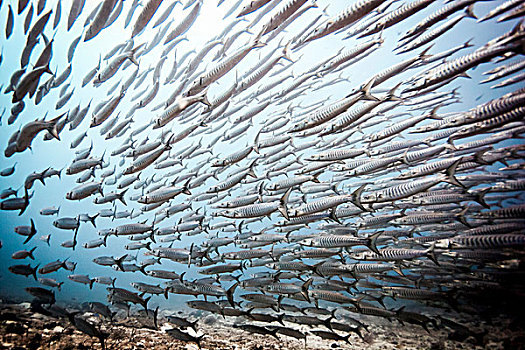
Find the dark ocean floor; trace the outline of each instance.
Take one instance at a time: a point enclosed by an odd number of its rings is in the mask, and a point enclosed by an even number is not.
[[[306,335],[306,349],[525,349],[525,334],[520,322],[503,317],[493,318],[490,325],[472,320],[469,322],[464,320],[461,324],[468,327],[469,331],[446,328],[425,330],[419,326],[394,322],[366,316],[359,319],[369,325],[368,332],[363,333],[363,340],[353,333],[347,341],[325,340],[313,335]],[[34,310],[29,303],[2,303],[0,307],[0,349],[102,349],[101,342],[95,337],[89,336],[73,327],[66,317],[56,317],[42,314]],[[175,327],[166,320],[167,311],[161,311],[158,318],[158,330],[154,329],[151,320],[135,316],[127,317],[124,312],[119,312],[112,323],[103,319],[97,314],[84,313],[82,317],[109,335],[105,340],[105,349],[198,349],[197,343],[180,341],[167,334],[166,330]],[[201,349],[247,349],[251,350],[282,349],[305,349],[305,341],[278,334],[279,340],[271,336],[254,334],[233,327],[234,318],[224,318],[213,315],[202,315],[199,320],[197,334],[191,329],[184,330],[191,335],[204,335],[200,343]],[[199,314],[194,312],[187,315],[179,311],[178,315],[192,320]],[[324,328],[293,327],[307,334],[309,330]]]

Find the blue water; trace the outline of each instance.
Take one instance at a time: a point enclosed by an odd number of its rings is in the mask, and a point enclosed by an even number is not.
[[[64,170],[61,179],[54,177],[46,180],[45,186],[36,181],[33,187],[34,195],[25,213],[19,217],[16,212],[0,211],[1,239],[3,246],[0,250],[0,295],[25,299],[32,299],[22,288],[39,284],[32,279],[12,274],[7,269],[10,265],[30,262],[11,260],[11,254],[15,251],[37,247],[32,265],[39,263],[43,265],[56,259],[68,259],[78,263],[75,273],[96,276],[117,276],[117,286],[130,289],[129,282],[138,281],[154,284],[164,281],[144,276],[140,272],[126,273],[94,264],[91,259],[102,255],[119,256],[128,252],[123,248],[128,241],[126,237],[109,236],[107,248],[83,249],[83,243],[98,238],[97,230],[131,222],[127,219],[98,218],[96,230],[88,223],[82,223],[78,233],[78,245],[74,251],[60,246],[61,242],[72,239],[72,231],[59,230],[52,225],[57,216],[44,217],[38,214],[43,207],[60,206],[59,217],[75,216],[81,213],[96,214],[99,210],[112,208],[112,204],[94,205],[91,197],[78,202],[65,200],[65,194],[76,185],[75,181],[78,176],[66,176]],[[43,133],[34,140],[32,149],[6,158],[0,155],[0,169],[6,168],[17,162],[15,175],[0,179],[0,190],[10,187],[18,189],[21,196],[25,177],[34,171],[41,171],[47,168],[64,169],[72,162],[75,150],[86,148],[93,139],[92,156],[100,156],[106,150],[106,163],[110,158],[110,167],[119,162],[121,157],[107,157],[109,153],[124,142],[125,136],[107,141],[100,136],[100,128],[89,128],[91,113],[98,103],[108,99],[107,90],[119,80],[125,81],[136,67],[132,66],[119,72],[100,87],[93,87],[92,83],[81,89],[82,79],[110,49],[130,37],[133,24],[140,10],[136,11],[130,26],[124,30],[124,20],[133,1],[124,1],[124,9],[115,23],[104,30],[93,40],[79,43],[73,59],[73,70],[67,82],[75,89],[72,99],[57,112],[55,105],[62,86],[53,89],[37,107],[32,100],[25,99],[26,107],[13,125],[7,125],[8,110],[4,115],[0,132],[1,146],[6,147],[9,136],[26,123],[37,118],[52,118],[80,104],[82,109],[92,99],[91,109],[81,125],[72,132],[66,127],[60,135],[61,140],[42,141]],[[444,5],[442,1],[435,1],[431,6],[383,32],[385,41],[382,47],[342,72],[342,77],[349,79],[293,99],[293,104],[308,105],[329,98],[334,101],[347,95],[374,74],[398,62],[417,55],[421,49],[400,55],[392,54],[398,35],[405,32],[427,15]],[[215,96],[233,84],[237,71],[239,76],[258,63],[258,59],[274,49],[282,36],[285,41],[300,31],[327,7],[326,12],[332,17],[348,6],[348,1],[318,1],[318,8],[309,10],[264,48],[252,51],[239,65],[210,87],[209,96]],[[494,19],[480,24],[471,19],[464,19],[450,31],[435,41],[429,53],[437,53],[463,43],[472,37],[474,47],[459,52],[454,57],[467,53],[511,29],[517,20],[497,24]],[[176,45],[177,59],[193,48],[198,52],[209,39],[219,33],[233,18],[221,19],[236,0],[228,0],[217,9],[217,1],[206,0],[196,21],[186,35],[188,40]],[[440,91],[459,87],[461,103],[441,108],[440,113],[463,111],[517,89],[520,84],[499,89],[490,89],[490,84],[480,85],[479,81],[485,78],[481,72],[494,68],[495,64],[487,63],[469,72],[471,79],[459,78]],[[67,53],[70,43],[82,32],[85,19],[96,5],[97,1],[86,1],[85,8],[71,30],[66,30],[70,1],[62,3],[62,17],[55,33],[52,28],[54,14],[45,28],[45,35],[49,38],[54,36],[53,55],[50,67],[59,74],[67,67]],[[343,39],[344,31],[313,42],[291,56],[296,60],[291,70],[297,76],[344,48],[349,48],[368,39]],[[16,17],[13,35],[7,41],[2,29],[1,40],[3,61],[0,67],[1,82],[4,90],[12,73],[19,68],[20,56],[24,46],[23,22],[28,9]],[[42,277],[51,277],[65,282],[61,292],[56,294],[58,300],[105,300],[106,285],[95,284],[93,289],[68,280],[69,271],[62,270]],[[282,112],[285,106],[272,105],[254,118],[254,124],[236,143],[220,142],[214,147],[214,155],[226,155],[253,142],[260,125],[271,116]],[[154,100],[146,108],[135,111],[132,130],[148,123],[160,112],[150,112],[151,108],[168,98],[178,83],[162,87]],[[27,245],[21,245],[25,238],[14,233],[14,226],[29,224],[30,217],[35,220],[38,233]],[[141,87],[128,92],[115,113],[125,116],[136,101],[131,101],[132,97],[146,86],[152,87],[150,75]],[[135,46],[152,39],[157,31],[150,28],[171,1],[164,1],[145,31],[135,39]],[[197,268],[164,260],[160,268],[187,273],[186,278],[198,278]],[[174,146],[174,152],[201,140],[204,148],[215,136],[204,133],[189,137]],[[190,297],[171,295],[167,302],[163,296],[154,296],[150,305],[177,307]],[[160,43],[152,52],[140,58],[140,69],[155,66],[164,48]],[[174,247],[189,247],[192,242],[201,243],[207,235],[203,233],[198,236],[182,236],[182,241],[175,241]],[[498,1],[477,2],[474,11],[479,17],[502,2]],[[167,22],[174,19],[173,28],[188,12],[178,3]],[[4,1],[0,11],[0,26],[6,23],[7,5],[11,4],[16,11],[18,1]],[[256,232],[282,217],[274,213],[271,218],[249,226]],[[381,87],[390,87],[414,74],[414,70],[409,70],[385,83]],[[88,129],[88,137],[74,150],[69,148],[70,142]],[[151,140],[157,139],[161,131],[149,129],[137,137],[140,143],[146,136]],[[185,169],[191,169],[210,155],[206,154],[184,162]],[[9,110],[11,106],[11,94],[0,94],[0,111],[5,107]],[[173,50],[164,64],[160,82],[169,72],[173,62]],[[229,54],[252,37],[246,33],[241,35],[229,51]],[[117,201],[116,210],[138,210],[139,204],[128,200],[127,208]],[[31,57],[33,64],[44,46],[41,38]],[[164,220],[159,226],[175,225],[181,215]],[[178,131],[182,128],[175,120],[162,130]],[[132,221],[136,222],[153,219],[153,210]],[[208,213],[212,211],[204,202],[193,203],[194,210],[200,207]],[[216,181],[210,178],[205,184],[192,192],[204,191]],[[151,167],[142,172],[141,179],[151,176],[157,172]],[[39,239],[40,235],[51,234],[50,247]],[[210,62],[218,46],[206,58],[200,69]],[[46,9],[55,9],[57,1],[47,1]],[[385,127],[384,123],[367,130],[371,133]],[[182,194],[171,203],[179,203],[187,199]],[[262,85],[273,79],[267,76],[257,85]],[[238,249],[230,246],[219,250],[223,252]],[[116,186],[105,186],[104,191],[109,193]],[[266,269],[260,268],[249,270],[249,274]],[[290,79],[274,90],[288,86]],[[144,258],[142,249],[138,256],[138,262]],[[497,146],[504,146],[516,141],[510,140]],[[212,224],[224,220],[217,218],[212,220]],[[246,17],[250,20],[256,17],[255,13]],[[220,132],[235,127],[230,124]],[[242,191],[237,190],[231,196],[240,195]],[[127,195],[138,193],[131,188]],[[352,179],[344,183],[351,188]],[[321,179],[326,181],[330,178],[325,174]],[[243,22],[232,30],[242,27]],[[49,79],[46,74],[41,81]],[[97,169],[97,176],[103,172]]]

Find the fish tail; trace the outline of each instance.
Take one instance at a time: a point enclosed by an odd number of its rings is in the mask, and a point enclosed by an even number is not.
[[[127,206],[127,204],[124,196],[128,189],[126,189],[118,195],[118,199],[126,206]]]
[[[36,249],[37,248],[36,246],[30,250],[29,253],[29,257],[33,260],[35,259],[33,253]]]
[[[301,287],[301,293],[310,304],[310,297],[308,291],[309,288],[313,281],[312,277],[311,279],[310,277]]]
[[[336,209],[335,207],[331,209],[329,214],[329,218],[336,222],[340,224],[342,224],[342,223],[339,218],[338,218],[336,214],[336,211],[337,207]]]
[[[478,19],[478,18],[474,13],[474,4],[468,6],[465,11],[465,17],[473,18],[474,19]]]
[[[206,106],[211,107],[212,105],[210,101],[209,101],[207,96],[208,88],[210,87],[206,87],[206,89],[205,89],[197,95],[198,99],[198,101],[204,103]]]
[[[284,217],[288,220],[289,220],[288,203],[289,197],[292,190],[292,187],[290,187],[281,198],[280,200],[280,204],[278,209]]]
[[[428,250],[427,248],[426,255],[427,257],[438,266],[440,265],[437,259],[435,252],[435,244],[434,242]]]
[[[65,114],[65,113],[53,119],[48,121],[48,125],[46,128],[47,131],[56,139],[60,141],[60,139],[58,127],[58,123],[60,120]]]
[[[36,267],[32,270],[32,274],[36,282],[38,280],[37,277],[37,271],[40,265],[41,264],[37,264],[37,266],[34,266]]]
[[[151,298],[151,296],[145,299],[143,299],[142,305],[147,313],[147,310],[148,312],[147,305],[148,303]]]
[[[457,220],[464,225],[470,228],[472,227],[468,222],[466,219],[465,215],[468,211],[469,207],[467,205],[461,212],[456,215],[456,220]]]
[[[361,195],[365,188],[368,184],[366,183],[362,185],[351,194],[351,197],[350,201],[356,206],[360,209],[364,211],[369,211],[365,209],[361,202]]]
[[[231,286],[227,291],[227,298],[229,302],[233,309],[234,307],[235,309],[234,296],[235,290],[239,284],[237,281],[236,283]]]
[[[296,62],[291,58],[290,53],[290,47],[291,41],[287,43],[283,49],[281,57],[286,60],[292,63]]]
[[[485,195],[489,192],[491,188],[490,187],[488,188],[481,190],[474,194],[475,198],[474,200],[481,205],[486,208],[490,208],[490,207],[485,200]]]
[[[157,306],[153,313],[153,317],[155,328],[159,329],[158,328],[158,314],[159,306]]]
[[[376,244],[379,237],[384,231],[379,231],[367,238],[367,243],[366,245],[370,250],[379,255],[380,254],[378,249],[377,248]]]
[[[455,176],[458,165],[463,161],[463,158],[461,157],[448,167],[446,171],[446,176],[444,180],[444,181],[456,186],[464,188],[466,188],[466,186],[459,182]]]
[[[371,79],[360,88],[360,93],[362,94],[364,99],[369,100],[375,101],[379,101],[379,99],[371,94],[370,89],[374,86],[375,82],[375,77]]]

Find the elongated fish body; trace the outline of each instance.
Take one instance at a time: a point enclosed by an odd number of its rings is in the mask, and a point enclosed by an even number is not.
[[[46,130],[52,134],[55,138],[59,139],[57,128],[57,124],[63,115],[60,116],[48,121],[41,120],[37,120],[28,123],[24,125],[20,131],[19,131],[15,140],[16,152],[22,152],[29,148],[34,138],[42,131]]]
[[[10,37],[13,31],[14,21],[14,17],[11,5],[8,5],[8,15],[5,32],[6,38],[7,40]]]
[[[66,199],[73,200],[80,200],[88,197],[95,193],[99,192],[103,195],[101,182],[90,182],[81,185],[74,188],[66,194]]]
[[[301,43],[306,43],[310,41],[318,39],[350,25],[358,20],[382,4],[385,0],[361,0],[353,4],[336,16],[328,20],[313,30],[313,32],[307,35],[307,37],[301,40]]]
[[[93,84],[97,85],[102,83],[108,80],[115,75],[126,59],[128,59],[138,65],[134,57],[135,52],[141,47],[139,46],[114,58],[108,65],[105,69],[99,71],[94,80]]]
[[[53,74],[50,70],[48,65],[42,67],[38,67],[27,73],[21,78],[14,91],[12,102],[18,102],[22,100],[29,93],[31,86],[36,85],[35,81],[37,84],[41,76],[45,73]]]
[[[510,50],[512,47],[504,46],[497,46],[476,51],[470,54],[458,58],[446,63],[442,64],[435,68],[428,70],[413,78],[412,86],[404,91],[414,91],[419,89],[428,87],[464,73],[469,69],[483,62],[485,62]]]
[[[97,114],[93,114],[91,122],[90,127],[95,127],[100,125],[110,117],[126,94],[123,90],[120,93],[107,103],[105,105]]]
[[[67,30],[69,31],[82,11],[85,3],[85,0],[73,0],[71,4],[71,7],[68,15],[68,19]]]
[[[171,140],[171,136],[170,139],[165,145],[165,146],[148,154],[146,154],[136,159],[130,166],[125,169],[124,173],[125,175],[134,173],[142,170],[146,168],[155,162],[163,153],[171,148],[170,144]]]
[[[92,39],[99,34],[104,27],[110,16],[112,10],[116,4],[117,0],[103,0],[100,7],[97,12],[87,31],[84,38],[84,42],[88,41]]]
[[[172,2],[158,18],[152,28],[155,28],[162,24],[170,15],[177,3],[180,3],[180,1],[172,1]]]
[[[451,29],[465,17],[464,15],[459,15],[440,26],[431,31],[426,34],[421,35],[414,40],[407,43],[399,52],[400,53],[408,52],[417,48],[429,42],[442,35]]]
[[[178,26],[169,33],[166,37],[164,44],[166,44],[175,39],[179,36],[182,35],[189,30],[189,29],[195,21],[200,11],[202,4],[202,0],[199,0],[195,5],[188,15],[180,22]]]
[[[247,56],[250,51],[255,48],[260,47],[264,44],[259,43],[259,38],[256,38],[253,42],[247,45],[236,52],[222,61],[195,80],[192,84],[189,89],[185,94],[189,96],[197,94],[205,89],[211,84],[227,73],[237,65],[243,58]]]
[[[379,19],[375,24],[375,26],[369,28],[359,37],[363,37],[372,34],[376,33],[389,27],[403,20],[426,7],[430,5],[434,0],[416,0],[409,3],[405,4],[401,6],[395,10],[388,13]]]
[[[152,18],[162,2],[162,0],[149,0],[145,6],[143,7],[142,11],[136,21],[132,31],[132,38],[141,32],[147,25]]]

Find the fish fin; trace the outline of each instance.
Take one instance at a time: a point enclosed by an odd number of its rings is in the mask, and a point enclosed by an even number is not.
[[[313,174],[312,176],[312,180],[311,181],[315,183],[320,183],[320,180],[319,182],[318,178],[323,172],[322,170],[318,172]]]
[[[360,209],[364,211],[370,211],[366,209],[365,208],[361,202],[361,195],[365,188],[368,184],[366,183],[362,185],[351,194],[351,202]]]
[[[472,227],[467,221],[465,215],[468,212],[469,206],[466,206],[460,213],[456,214],[456,219],[461,223],[466,226],[470,228]]]
[[[481,205],[486,208],[490,208],[490,206],[486,203],[485,199],[485,195],[489,192],[490,192],[491,188],[490,187],[480,190],[475,193],[474,194],[475,198],[474,200]]]
[[[289,220],[288,203],[289,197],[291,192],[293,188],[291,187],[290,187],[281,198],[280,201],[280,205],[278,209],[287,220]]]
[[[151,296],[145,299],[144,300],[144,304],[143,306],[147,313],[147,310],[148,312],[147,305],[149,301],[152,297]]]
[[[309,303],[311,302],[310,297],[308,291],[309,288],[313,281],[312,277],[311,279],[310,277],[301,287],[301,293]]]
[[[33,253],[36,249],[37,248],[36,246],[29,251],[29,255],[28,256],[33,260],[35,259]]]
[[[342,225],[342,223],[338,217],[337,218],[336,211],[336,207],[330,209],[329,218],[341,225]]]
[[[465,11],[465,17],[473,18],[474,19],[478,19],[478,18],[474,13],[474,4],[468,6]]]
[[[459,182],[455,176],[456,170],[458,166],[463,160],[463,158],[461,157],[448,167],[446,171],[446,176],[444,180],[444,181],[456,186],[464,188],[466,188],[466,186]]]
[[[431,247],[427,249],[426,253],[425,255],[438,266],[440,266],[440,265],[437,259],[435,252],[435,243],[436,242],[432,243]]]
[[[234,307],[235,309],[234,296],[235,290],[239,284],[237,281],[236,283],[231,286],[227,291],[227,298],[229,302],[233,309]]]
[[[374,234],[368,237],[367,240],[367,245],[366,245],[370,250],[379,255],[380,255],[379,251],[377,248],[376,244],[378,237],[385,231],[379,231]]]
[[[126,207],[127,205],[126,201],[124,197],[124,196],[127,191],[130,188],[126,188],[125,190],[121,192],[118,196],[118,198]]]
[[[32,269],[32,274],[36,282],[38,280],[37,277],[36,272],[37,274],[38,267],[39,269],[40,264],[37,264],[33,270]]]
[[[360,92],[363,96],[364,99],[369,100],[375,101],[379,101],[379,98],[376,97],[370,94],[372,93],[370,91],[373,86],[374,86],[376,78],[374,77],[373,77],[360,88]]]

